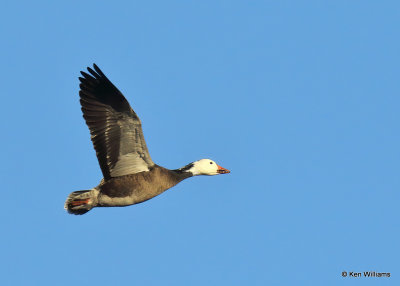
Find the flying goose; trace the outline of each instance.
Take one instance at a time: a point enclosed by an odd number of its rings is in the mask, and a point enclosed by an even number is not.
[[[187,178],[199,175],[214,175],[230,173],[227,169],[223,168],[210,159],[202,159],[191,163],[179,169],[171,170],[159,166],[152,161],[144,139],[140,120],[123,95],[94,63],[93,66],[94,70],[88,66],[87,70],[91,74],[81,71],[79,96],[84,119],[90,130],[91,137],[103,176],[99,185],[91,189],[73,192],[69,195],[63,207],[71,214],[80,215],[84,214],[95,207],[121,207],[141,203],[158,195]]]

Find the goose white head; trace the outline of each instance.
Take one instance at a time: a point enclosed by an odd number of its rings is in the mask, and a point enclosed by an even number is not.
[[[213,161],[209,159],[201,159],[190,164],[181,169],[183,171],[190,172],[194,175],[192,176],[203,175],[214,175],[230,173],[230,171],[220,166]]]

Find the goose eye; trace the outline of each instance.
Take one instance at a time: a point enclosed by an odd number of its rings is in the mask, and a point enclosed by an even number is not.
[[[213,162],[210,162],[210,164],[213,164]]]

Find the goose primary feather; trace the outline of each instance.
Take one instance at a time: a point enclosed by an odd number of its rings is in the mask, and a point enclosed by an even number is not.
[[[92,189],[73,192],[67,197],[64,207],[69,213],[80,215],[85,213],[95,207],[119,207],[131,205],[143,202],[156,196],[187,178],[199,175],[214,175],[230,173],[227,169],[223,168],[210,159],[202,159],[191,163],[179,169],[171,170],[159,166],[152,161],[144,138],[140,119],[131,107],[123,95],[104,74],[95,63],[92,68],[87,68],[89,73],[81,72],[79,93],[83,116],[90,130],[91,138],[103,176],[100,184]]]

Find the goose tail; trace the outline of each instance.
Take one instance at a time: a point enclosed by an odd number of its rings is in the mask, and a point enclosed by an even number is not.
[[[93,196],[95,190],[80,190],[82,191],[77,191],[70,193],[64,205],[64,209],[66,209],[68,213],[77,215],[81,215],[86,213],[92,209],[95,205],[94,206],[95,201]]]

